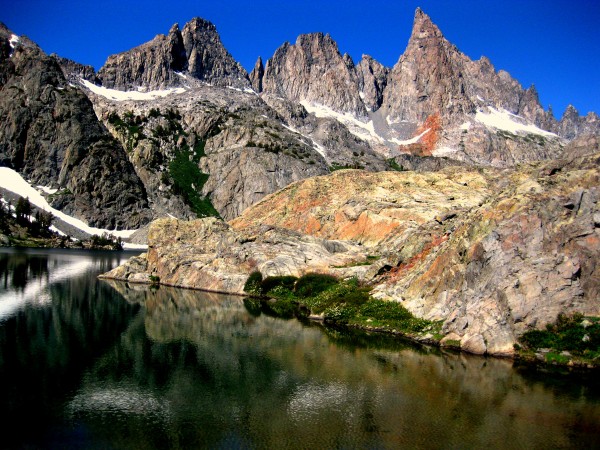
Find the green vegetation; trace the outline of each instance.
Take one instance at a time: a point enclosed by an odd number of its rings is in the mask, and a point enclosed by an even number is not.
[[[251,273],[246,282],[243,289],[246,292],[253,295],[261,295],[261,284],[263,280],[262,275],[260,271],[256,271]]]
[[[37,208],[34,215],[34,208],[31,204],[28,198],[19,197],[14,208],[14,217],[12,205],[9,203],[0,202],[0,232],[14,237],[18,236],[24,246],[30,246],[26,241],[37,238],[51,238],[55,234],[50,230],[54,217],[51,213]]]
[[[199,168],[198,162],[201,155],[197,152],[191,153],[188,146],[185,145],[177,151],[173,159],[169,164],[169,174],[173,181],[172,188],[173,193],[180,195],[198,217],[205,217],[212,216],[219,217],[219,215],[208,197],[203,197],[199,193],[210,176],[201,172]],[[196,144],[195,148],[200,149],[202,154],[204,153],[204,144]]]
[[[205,141],[194,136],[189,138],[181,123],[181,115],[176,109],[169,109],[162,111],[157,108],[151,108],[147,116],[136,115],[131,111],[126,111],[121,118],[115,111],[108,116],[108,122],[125,135],[127,151],[132,151],[141,139],[146,139],[143,129],[148,123],[149,119],[162,119],[150,129],[153,136],[149,139],[159,146],[166,142],[175,145],[175,150],[168,165],[168,172],[161,172],[161,182],[170,186],[173,193],[182,197],[184,201],[198,217],[220,216],[208,198],[199,194],[210,175],[201,172],[199,168],[199,159],[205,155]],[[185,141],[194,142],[192,151]],[[184,143],[179,142],[182,138]]]
[[[331,287],[337,284],[338,282],[337,278],[331,275],[314,273],[308,273],[299,279],[294,286],[296,296],[303,298],[313,297],[320,294]]]
[[[415,317],[399,303],[373,299],[370,295],[370,287],[361,285],[356,278],[340,280],[333,276],[325,274],[310,273],[298,278],[290,276],[282,276],[262,278],[261,272],[253,272],[248,278],[244,290],[254,295],[259,295],[263,297],[261,304],[263,312],[285,318],[298,317],[306,317],[310,315],[322,315],[326,324],[347,326],[410,335],[427,332],[436,333],[439,324]]]
[[[403,166],[398,164],[394,158],[390,158],[386,160],[390,168],[395,171],[404,171],[406,170]]]
[[[116,237],[111,234],[105,232],[101,235],[93,235],[90,239],[90,249],[104,249],[119,250],[123,250],[122,241],[120,237]]]
[[[132,151],[141,139],[145,139],[146,137],[142,131],[143,125],[147,120],[146,118],[138,115],[135,117],[132,111],[126,111],[124,114],[122,119],[116,112],[112,112],[108,117],[108,122],[116,128],[120,132],[124,134],[126,139],[126,148],[128,151]]]
[[[585,317],[581,314],[575,313],[571,315],[560,314],[554,324],[548,324],[545,330],[532,330],[525,333],[519,340],[520,344],[517,348],[518,353],[525,358],[543,349],[549,350],[545,353],[545,360],[550,363],[565,364],[572,359],[595,365],[600,364],[600,318],[594,317]]]

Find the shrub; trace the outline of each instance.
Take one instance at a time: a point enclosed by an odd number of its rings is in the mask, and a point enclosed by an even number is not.
[[[294,285],[298,279],[293,276],[273,276],[264,278],[261,284],[261,293],[264,295],[268,294],[271,291],[278,287],[284,288],[286,290],[291,292],[294,288]]]
[[[262,275],[260,271],[255,271],[250,274],[244,286],[243,291],[252,294],[257,295],[261,295],[261,284],[263,280]]]
[[[338,283],[337,278],[331,275],[315,273],[308,273],[303,276],[296,282],[294,291],[297,296],[303,298],[317,295],[334,285]]]
[[[557,352],[568,351],[578,355],[583,355],[587,357],[595,357],[595,355],[600,354],[600,321],[596,318],[587,318],[584,324],[584,316],[578,313],[575,313],[571,315],[559,314],[555,323],[547,325],[545,330],[532,330],[525,333],[521,336],[519,340],[522,345],[527,348],[533,350],[541,348],[547,348],[552,349]]]

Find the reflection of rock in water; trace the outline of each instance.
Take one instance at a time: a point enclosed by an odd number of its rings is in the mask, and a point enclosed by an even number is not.
[[[178,445],[211,447],[234,446],[277,448],[290,447],[384,447],[506,447],[517,441],[525,448],[551,445],[566,446],[598,443],[600,408],[559,395],[541,381],[522,378],[508,360],[475,357],[388,343],[381,347],[364,340],[339,332],[305,325],[295,320],[282,320],[262,315],[254,316],[245,309],[242,298],[181,289],[138,287],[132,289],[121,283],[110,282],[128,301],[145,305],[140,315],[123,335],[117,347],[91,372],[81,392],[97,393],[98,383],[113,379],[115,390],[124,385],[143,387],[144,394],[169,410],[168,416],[146,417],[154,430],[167,425],[179,436]],[[139,439],[140,446],[154,444],[156,436],[139,431],[140,421],[122,425]],[[574,441],[568,431],[574,427],[585,432]],[[113,392],[108,384],[102,392]],[[233,432],[239,441],[230,441]]]

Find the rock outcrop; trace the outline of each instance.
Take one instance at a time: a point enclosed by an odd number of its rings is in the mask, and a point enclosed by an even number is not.
[[[326,176],[312,178],[294,183],[260,201],[229,223],[235,230],[242,230],[257,223],[284,228],[327,239],[342,239],[360,243],[377,251],[377,246],[394,231],[416,230],[420,225],[450,214],[461,215],[482,203],[490,195],[486,178],[476,171],[460,170],[450,170],[433,173],[399,172],[384,172],[372,173],[359,170],[340,170]]]
[[[189,75],[201,81],[220,86],[249,87],[248,74],[239,63],[235,61],[223,45],[214,25],[206,20],[194,18],[180,30],[178,24],[174,24],[167,35],[157,35],[153,40],[126,52],[110,56],[97,75],[103,86],[125,91],[140,88],[151,90],[184,85],[185,75]]]
[[[374,286],[374,297],[403,303],[414,315],[443,322],[444,341],[458,342],[463,350],[481,354],[511,355],[519,335],[555,321],[560,312],[600,316],[600,189],[600,153],[593,153],[578,158],[526,165],[518,170],[497,170],[473,171],[453,166],[434,173],[340,171],[330,175],[297,182],[257,203],[228,225],[211,218],[189,224],[171,220],[155,222],[151,228],[149,253],[106,275],[113,278],[147,282],[151,274],[168,284],[238,293],[248,273],[256,269],[267,275],[299,274],[314,271],[356,276]]]
[[[17,37],[0,23],[0,164],[18,171],[33,184],[53,187],[59,191],[49,200],[54,207],[85,221],[90,225],[105,228],[136,228],[148,222],[150,218],[145,190],[121,146],[96,118],[92,105],[84,93],[69,84],[56,60],[48,56],[36,45],[27,39]]]
[[[350,112],[359,116],[366,116],[366,110],[359,94],[359,83],[354,64],[349,55],[340,53],[336,44],[329,34],[315,33],[298,36],[296,44],[284,43],[266,63],[262,80],[262,91],[270,94],[280,96],[298,102],[307,102],[326,106],[340,112]]]
[[[55,54],[49,55],[56,60],[60,66],[66,79],[71,83],[75,84],[79,83],[82,79],[90,82],[94,84],[100,84],[100,81],[97,77],[95,69],[89,65],[84,65],[69,59],[61,57]]]
[[[321,239],[287,230],[266,226],[251,227],[239,232],[214,217],[187,222],[171,219],[163,219],[153,222],[149,231],[149,253],[130,259],[126,264],[107,273],[103,277],[133,282],[149,283],[153,280],[160,280],[160,284],[244,295],[243,287],[250,273],[257,269],[267,276],[290,274],[299,276],[307,272],[326,270],[330,267],[343,265],[365,258],[364,252],[358,245],[346,242]]]
[[[494,183],[496,194],[480,207],[474,209],[462,220],[457,220],[450,233],[439,230],[429,239],[420,235],[391,237],[381,246],[400,249],[395,266],[375,290],[378,297],[400,301],[415,314],[435,320],[444,320],[444,331],[449,339],[460,341],[462,348],[475,353],[512,354],[515,340],[526,331],[554,322],[558,314],[578,312],[588,315],[600,315],[598,302],[600,285],[600,230],[599,226],[600,192],[598,188],[600,155],[596,154],[569,162],[564,160],[528,167],[520,171],[502,174]]]

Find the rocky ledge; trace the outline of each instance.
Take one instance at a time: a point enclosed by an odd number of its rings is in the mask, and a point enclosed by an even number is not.
[[[526,333],[555,322],[560,315],[600,316],[600,152],[585,156],[526,165],[514,170],[447,168],[435,173],[395,172],[372,173],[350,170],[300,181],[265,198],[228,224],[213,218],[187,222],[170,219],[156,220],[149,229],[149,252],[104,275],[108,278],[241,294],[249,274],[258,270],[264,275],[300,275],[311,272],[329,273],[341,278],[353,276],[372,287],[372,297],[400,303],[417,317],[443,323],[439,342],[478,354],[513,355],[520,338]]]

